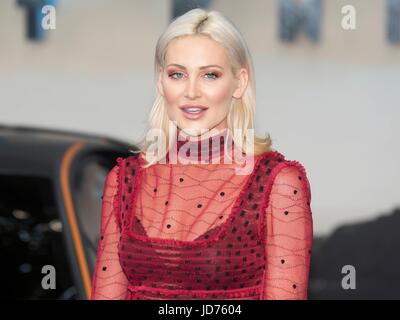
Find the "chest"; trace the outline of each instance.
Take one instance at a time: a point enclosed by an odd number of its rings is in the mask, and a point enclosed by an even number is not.
[[[260,220],[267,204],[267,192],[266,188],[272,164],[268,161],[259,160],[251,175],[237,175],[234,171],[212,170],[207,171],[195,170],[184,170],[156,167],[149,171],[140,170],[138,175],[134,176],[121,177],[120,197],[126,201],[120,206],[124,224],[119,245],[120,262],[127,277],[134,286],[158,287],[172,289],[202,290],[206,287],[213,290],[236,289],[257,286],[265,267],[264,243],[260,233]],[[132,186],[137,191],[132,193]],[[122,172],[130,172],[130,168]]]
[[[249,175],[240,175],[236,174],[234,167],[224,166],[160,166],[151,167],[144,171],[138,184],[136,184],[137,192],[133,201],[131,213],[143,229],[147,236],[186,241],[192,241],[211,230],[226,223],[228,218],[231,214],[234,206],[247,182],[253,177]]]

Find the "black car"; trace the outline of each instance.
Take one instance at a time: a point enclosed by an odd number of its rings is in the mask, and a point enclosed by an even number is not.
[[[105,180],[108,172],[116,162],[117,157],[127,157],[136,148],[128,143],[105,137],[79,133],[22,127],[0,126],[0,282],[0,299],[89,299],[100,228],[101,201]]]

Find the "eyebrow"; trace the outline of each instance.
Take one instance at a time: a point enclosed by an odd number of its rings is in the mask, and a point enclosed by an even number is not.
[[[225,69],[221,66],[215,64],[213,65],[209,65],[200,67],[199,69],[206,69],[212,67],[214,67],[219,68],[223,70]],[[178,64],[170,64],[166,67],[172,66],[181,67],[179,68],[186,69],[184,66]]]

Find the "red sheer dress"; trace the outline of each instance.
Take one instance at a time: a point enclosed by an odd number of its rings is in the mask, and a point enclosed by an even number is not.
[[[231,299],[307,299],[307,293],[313,231],[310,187],[304,167],[298,162],[286,160],[282,154],[273,150],[254,157],[251,168],[245,175],[236,170],[244,164],[224,161],[223,147],[227,137],[226,130],[200,142],[178,141],[175,147],[185,153],[185,159],[202,159],[206,163],[170,163],[168,152],[165,163],[157,163],[147,168],[140,167],[145,163],[142,153],[118,159],[116,164],[109,173],[104,187],[100,235],[91,295],[91,299]],[[207,139],[211,146],[209,152],[181,149],[202,144]],[[220,153],[215,160],[215,137]]]

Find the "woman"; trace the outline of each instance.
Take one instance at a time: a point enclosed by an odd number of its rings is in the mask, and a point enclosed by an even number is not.
[[[244,40],[233,24],[217,12],[194,9],[173,21],[158,40],[155,58],[157,97],[150,115],[149,133],[141,144],[140,152],[125,158],[118,158],[115,166],[109,173],[104,187],[101,227],[91,299],[307,299],[307,292],[313,229],[310,205],[311,195],[305,169],[299,162],[286,160],[282,154],[271,148],[271,139],[254,137],[255,84],[251,58]]]

